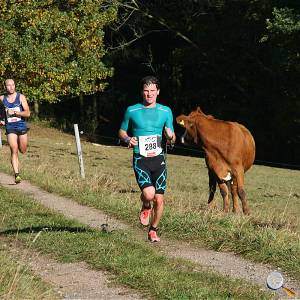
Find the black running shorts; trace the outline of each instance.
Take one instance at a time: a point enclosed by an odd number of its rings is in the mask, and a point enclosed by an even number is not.
[[[136,179],[139,186],[142,191],[145,187],[154,186],[157,194],[164,194],[166,188],[166,184],[167,174],[166,165],[164,153],[162,153],[157,156],[153,157],[144,157],[139,154],[133,154],[133,167]]]

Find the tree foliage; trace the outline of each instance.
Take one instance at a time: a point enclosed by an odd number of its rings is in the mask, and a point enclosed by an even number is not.
[[[219,0],[155,1],[137,0],[121,1],[117,25],[111,28],[110,35],[111,49],[119,52],[112,53],[115,64],[116,84],[124,71],[134,75],[126,79],[137,82],[140,77],[150,73],[156,74],[162,80],[161,101],[165,99],[175,113],[188,112],[198,104],[206,111],[212,113],[218,118],[236,120],[248,126],[255,136],[257,144],[257,159],[299,162],[300,140],[300,109],[299,105],[300,91],[298,80],[300,71],[300,48],[299,22],[300,6],[298,1],[286,0],[239,0],[229,1]],[[114,88],[127,87],[131,84],[129,80]]]
[[[0,60],[0,75],[1,79],[10,78],[16,79],[19,89],[31,99],[38,101],[56,102],[62,96],[89,94],[104,90],[107,84],[106,79],[112,75],[112,68],[106,67],[102,60],[106,50],[103,42],[104,34],[103,28],[116,18],[117,7],[114,1],[96,0],[70,0],[66,1],[44,0],[31,0],[21,1],[0,1],[0,41],[1,45]]]
[[[286,8],[278,8],[274,7],[272,15],[272,18],[266,20],[266,34],[262,37],[261,42],[269,42],[273,47],[276,52],[276,58],[279,59],[279,65],[287,70],[292,70],[295,68],[300,72],[300,62],[299,64],[300,56],[300,11],[297,12],[295,9],[284,7]]]

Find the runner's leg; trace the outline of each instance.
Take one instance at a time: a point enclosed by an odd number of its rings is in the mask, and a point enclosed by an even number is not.
[[[166,189],[167,170],[166,169],[165,156],[162,154],[158,156],[157,155],[155,164],[153,164],[152,177],[153,182],[155,182],[155,195],[153,200],[152,221],[151,226],[155,228],[157,228],[158,225],[163,214],[164,204],[164,193]]]
[[[148,226],[150,222],[151,212],[151,205],[150,201],[153,201],[153,199],[155,195],[155,190],[153,186],[147,186],[149,187],[145,187],[142,191],[141,198],[143,204],[140,212],[140,223],[145,226]]]
[[[18,150],[18,138],[17,134],[13,133],[8,133],[7,136],[8,143],[10,147],[11,153],[11,163],[15,174],[18,173],[19,173],[19,167]]]
[[[153,202],[153,212],[151,226],[155,228],[157,228],[161,218],[163,214],[164,204],[164,195],[162,194],[155,194],[155,196]]]
[[[141,199],[145,208],[147,208],[151,206],[150,201],[153,201],[155,196],[155,188],[153,186],[150,186],[146,187],[142,190]]]
[[[20,135],[18,137],[18,145],[19,151],[23,154],[27,151],[28,139],[27,132],[26,134]]]

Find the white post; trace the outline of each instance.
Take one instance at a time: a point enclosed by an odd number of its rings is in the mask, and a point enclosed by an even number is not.
[[[78,124],[74,124],[75,137],[76,141],[77,152],[78,156],[80,171],[81,176],[84,180],[85,176],[84,167],[83,163],[83,159],[81,147],[79,132],[78,128]]]

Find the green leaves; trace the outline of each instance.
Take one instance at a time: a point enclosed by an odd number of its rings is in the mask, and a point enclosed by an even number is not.
[[[91,94],[104,89],[107,84],[105,80],[112,75],[112,69],[106,66],[101,60],[106,52],[103,41],[104,35],[104,27],[116,18],[117,8],[113,1],[98,0],[94,1],[87,0],[83,1],[69,0],[59,4],[59,1],[47,0],[39,1],[30,0],[26,1],[12,1],[8,5],[6,1],[1,1],[0,12],[1,16],[0,23],[0,41],[2,50],[0,54],[0,79],[11,78],[16,79],[18,87],[28,98],[34,101],[42,101],[53,102],[58,101],[61,96],[70,95]]]
[[[286,34],[290,34],[298,32],[300,29],[300,16],[295,13],[293,9],[285,8],[277,9],[279,8],[274,8],[273,12],[273,16],[274,16],[273,20],[268,19],[267,22],[267,28],[271,33],[280,34],[278,33]]]
[[[274,7],[272,14],[272,18],[266,20],[266,31],[265,35],[261,38],[261,42],[269,43],[273,48],[273,52],[283,71],[289,71],[293,70],[299,72],[300,70],[299,58],[300,56],[299,40],[300,26],[300,16],[296,9],[286,7],[282,8],[278,8]]]

